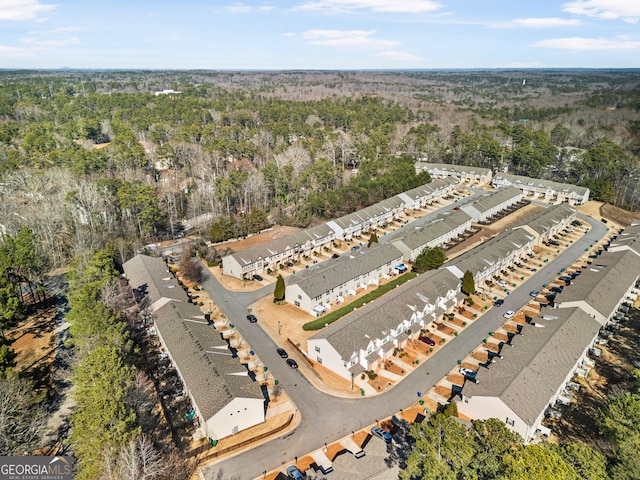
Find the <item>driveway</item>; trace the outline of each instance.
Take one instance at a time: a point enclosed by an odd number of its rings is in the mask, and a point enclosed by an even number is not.
[[[587,220],[592,226],[588,233],[574,243],[506,298],[503,308],[491,309],[417,368],[412,374],[389,391],[376,396],[353,399],[337,398],[316,390],[299,371],[289,369],[275,351],[276,345],[258,324],[249,324],[246,319],[247,307],[262,296],[272,293],[272,285],[253,292],[232,293],[224,290],[215,278],[206,272],[207,278],[202,285],[270,369],[300,411],[302,418],[300,425],[291,433],[220,462],[202,468],[203,477],[208,480],[241,479],[252,479],[287,463],[338,439],[352,431],[356,431],[389,416],[415,403],[418,391],[424,392],[430,389],[454,367],[459,359],[463,358],[476,348],[490,331],[495,331],[504,323],[503,312],[507,310],[517,311],[530,300],[529,292],[551,282],[557,275],[559,270],[569,266],[584,253],[586,248],[600,240],[607,233],[607,227],[601,223],[583,215],[577,215],[582,219]]]

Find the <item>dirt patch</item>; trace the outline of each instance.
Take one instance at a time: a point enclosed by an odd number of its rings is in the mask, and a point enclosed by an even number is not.
[[[613,206],[609,204],[603,204],[600,209],[601,216],[609,220],[614,222],[619,225],[625,227],[630,225],[632,221],[640,219],[640,213],[636,212],[630,212],[617,207]]]
[[[596,364],[587,377],[578,381],[581,386],[575,396],[575,400],[568,406],[562,409],[562,417],[558,420],[547,420],[546,424],[552,429],[551,441],[558,442],[565,442],[569,441],[582,442],[598,450],[606,455],[610,454],[609,445],[599,434],[596,422],[599,416],[599,409],[606,403],[607,399],[631,390],[633,385],[634,379],[631,373],[637,364],[637,352],[640,347],[640,310],[633,309],[627,322],[623,323],[618,333],[610,339],[606,346],[600,346],[603,354],[596,359]]]
[[[29,377],[34,381],[37,390],[44,388],[49,389],[49,382],[53,367],[55,343],[55,323],[56,309],[55,305],[51,305],[37,311],[29,316],[16,327],[5,332],[6,336],[12,340],[11,346],[17,355],[15,371]]]

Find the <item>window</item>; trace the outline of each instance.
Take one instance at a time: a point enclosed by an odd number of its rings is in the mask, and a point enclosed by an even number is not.
[[[295,306],[299,307],[301,306],[300,302],[296,300],[297,301],[294,301]]]
[[[318,356],[317,357],[317,362],[320,364],[322,364],[322,358]]]
[[[510,420],[507,416],[505,423],[510,426],[514,426],[515,422],[515,420],[511,419]]]
[[[297,297],[300,301],[302,298],[302,297],[299,293]]]
[[[316,346],[315,349],[316,352],[320,353],[320,347]]]

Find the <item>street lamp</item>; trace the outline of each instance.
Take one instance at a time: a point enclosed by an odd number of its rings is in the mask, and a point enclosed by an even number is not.
[[[354,372],[351,372],[351,389],[353,392],[354,384]]]

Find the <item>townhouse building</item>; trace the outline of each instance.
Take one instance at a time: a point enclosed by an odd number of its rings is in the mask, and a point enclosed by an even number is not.
[[[279,265],[292,260],[298,260],[304,255],[310,256],[314,251],[318,251],[325,246],[331,244],[336,238],[335,232],[325,223],[317,226],[258,245],[249,248],[224,257],[222,261],[224,274],[238,278],[249,278],[254,274],[261,273],[269,270],[277,271]]]
[[[486,168],[438,163],[431,163],[419,161],[415,163],[416,173],[427,171],[433,179],[455,178],[460,183],[466,183],[470,185],[483,185],[491,182],[493,174],[491,169]]]
[[[181,382],[180,391],[189,399],[194,411],[193,420],[197,422],[203,435],[213,440],[217,440],[264,422],[265,418],[265,399],[260,385],[251,378],[247,367],[242,365],[229,348],[228,344],[206,319],[204,313],[197,307],[189,302],[189,298],[161,258],[137,255],[123,264],[124,274],[134,292],[147,321],[152,320],[152,330],[159,340],[163,351],[175,369]]]
[[[359,291],[378,285],[380,278],[390,278],[394,273],[394,267],[402,262],[402,254],[393,244],[381,244],[375,243],[369,248],[363,248],[343,254],[339,258],[311,266],[288,277],[285,293],[285,298],[291,303],[315,316],[319,315],[344,301],[345,297],[353,296]]]
[[[458,304],[464,297],[459,290],[460,281],[456,276],[445,270],[433,270],[419,276],[407,284],[388,293],[383,298],[370,303],[327,327],[307,341],[307,357],[348,380],[366,370],[373,370],[393,353],[393,349],[403,347],[410,337],[417,337],[422,329]]]
[[[436,201],[452,194],[456,191],[459,183],[457,179],[453,178],[443,178],[445,179],[435,180],[430,183],[423,185],[402,193],[398,195],[405,203],[404,209],[417,210],[426,207],[432,204]]]
[[[448,262],[442,268],[448,269],[459,278],[463,277],[465,271],[469,271],[473,274],[476,287],[484,280],[489,279],[493,276],[500,276],[500,271],[517,262],[524,259],[526,255],[532,252],[534,244],[534,236],[520,229],[506,231]]]
[[[576,217],[576,209],[565,203],[556,205],[553,205],[537,213],[531,217],[522,225],[514,227],[514,229],[523,229],[535,237],[535,245],[539,245],[546,241],[569,226]]]
[[[515,187],[508,187],[485,194],[472,202],[462,205],[459,208],[465,212],[471,217],[472,221],[477,223],[487,221],[493,217],[510,208],[517,205],[523,198],[523,192]]]
[[[567,383],[572,379],[586,357],[600,326],[598,322],[580,308],[574,307],[555,311],[550,315],[534,318],[531,324],[524,324],[521,334],[512,339],[513,348],[503,348],[501,352],[502,358],[491,364],[488,369],[480,368],[476,377],[478,383],[466,381],[462,389],[461,398],[455,400],[460,414],[468,418],[485,420],[495,418],[502,420],[509,429],[521,435],[526,444],[539,437],[549,436],[550,430],[542,424],[547,409],[563,396]]]
[[[249,376],[249,371],[230,350],[227,343],[206,319],[198,306],[180,302],[170,302],[159,308],[154,314],[155,327],[162,346],[182,382],[183,392],[190,400],[195,413],[194,420],[198,423],[203,436],[213,440],[219,440],[265,422],[265,398],[260,385]]]
[[[414,261],[418,255],[427,248],[441,247],[447,243],[461,236],[470,231],[472,219],[466,212],[461,209],[452,211],[439,215],[429,222],[405,235],[395,238],[392,242],[401,252],[405,261]]]
[[[492,185],[496,188],[511,186],[518,188],[523,191],[525,196],[551,203],[562,202],[566,202],[572,205],[580,205],[586,203],[589,199],[590,191],[587,187],[582,187],[569,184],[544,180],[506,173],[498,173],[493,176]]]

